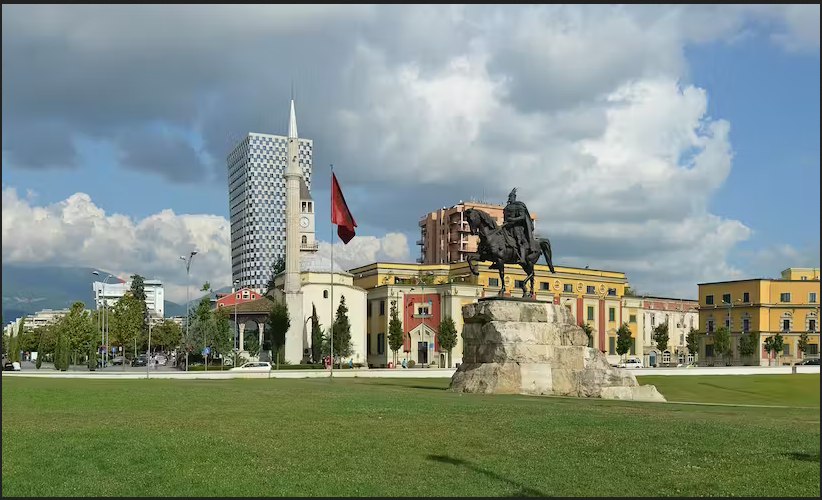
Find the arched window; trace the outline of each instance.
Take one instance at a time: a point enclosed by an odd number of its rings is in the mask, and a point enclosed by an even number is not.
[[[323,292],[323,298],[328,298],[328,292],[329,291],[325,290]]]
[[[307,236],[303,235],[301,239],[301,241],[303,245],[307,244]]]

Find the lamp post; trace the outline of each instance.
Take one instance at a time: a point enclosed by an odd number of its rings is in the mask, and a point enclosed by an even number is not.
[[[189,311],[189,292],[190,270],[190,265],[193,258],[197,253],[197,251],[192,251],[187,259],[185,256],[180,256],[180,259],[184,261],[186,264],[187,279],[186,286],[186,342],[189,337],[189,326],[190,322]],[[186,351],[186,357],[185,368],[187,372],[189,368],[188,357],[188,350],[186,345],[185,353]]]
[[[104,355],[101,360],[103,369],[107,366],[109,351],[108,341],[109,325],[107,307],[107,301],[105,293],[105,286],[107,283],[108,279],[114,277],[110,273],[103,281],[100,293],[98,296],[102,294],[103,308],[103,314],[101,326],[101,341],[104,345],[105,348]],[[100,275],[98,271],[93,271],[92,274],[98,276]],[[98,320],[100,319],[98,313]],[[98,306],[99,308],[99,301]]]
[[[150,378],[150,356],[149,358],[151,343],[151,319],[149,316],[148,329],[148,345],[147,349],[146,358],[147,379]]]
[[[234,309],[235,329],[234,328],[235,339],[234,344],[235,342],[236,349],[241,349],[241,346],[239,346],[239,333],[237,319],[237,310],[238,300],[236,296],[237,288],[239,286],[240,280],[236,279],[232,282],[235,286],[235,294],[234,301],[235,305]]]

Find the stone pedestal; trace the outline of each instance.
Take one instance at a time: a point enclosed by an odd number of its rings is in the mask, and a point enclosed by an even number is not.
[[[587,347],[588,339],[582,328],[576,325],[570,311],[565,306],[526,300],[490,298],[463,306],[464,327],[462,332],[464,349],[463,362],[451,379],[450,390],[473,393],[553,395],[653,401],[665,401],[664,397],[652,386],[639,386],[634,375],[625,369],[611,367],[604,354],[596,349]]]

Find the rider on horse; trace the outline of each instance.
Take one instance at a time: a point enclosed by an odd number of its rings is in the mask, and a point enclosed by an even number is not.
[[[525,262],[528,254],[532,251],[534,239],[533,229],[533,221],[527,208],[524,203],[516,200],[516,188],[514,188],[508,196],[508,202],[503,211],[503,231],[506,235],[506,240],[510,235],[514,241],[512,246],[517,249],[520,262]]]

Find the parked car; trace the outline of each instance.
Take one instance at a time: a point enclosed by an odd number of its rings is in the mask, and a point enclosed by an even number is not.
[[[812,365],[819,366],[820,364],[820,359],[818,358],[809,358],[803,360],[799,363],[797,364],[802,365]]]
[[[145,355],[141,355],[131,361],[131,366],[133,367],[147,366],[147,359]]]
[[[626,368],[630,369],[639,368],[643,368],[643,364],[641,360],[637,358],[629,358],[618,364],[618,368]]]
[[[270,371],[272,367],[271,363],[267,362],[249,362],[237,367],[232,368],[228,371],[252,371],[265,372]]]
[[[4,362],[3,370],[6,371],[20,371],[20,367],[19,364],[10,362],[6,362],[5,364]]]
[[[117,356],[111,359],[111,365],[123,365],[125,361],[123,356]]]

